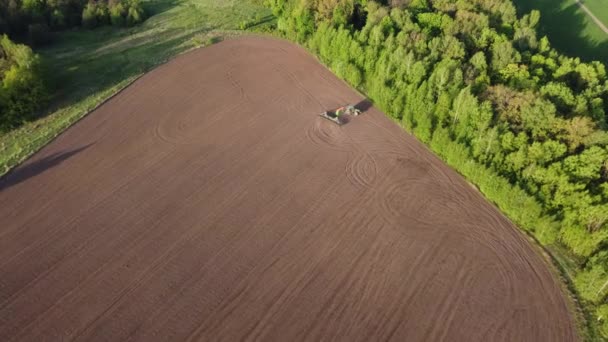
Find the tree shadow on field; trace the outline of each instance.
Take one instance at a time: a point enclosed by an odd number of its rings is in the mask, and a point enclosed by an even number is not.
[[[519,17],[535,9],[539,10],[541,14],[539,29],[539,38],[545,35],[549,38],[551,45],[561,52],[572,57],[579,57],[584,61],[588,62],[593,61],[600,61],[607,65],[608,61],[608,35],[605,35],[586,13],[575,3],[571,0],[539,0],[535,1],[523,0],[514,0]],[[590,36],[590,31],[596,32],[594,37]]]
[[[60,164],[64,161],[85,150],[93,144],[93,143],[65,152],[58,152],[50,155],[39,160],[28,163],[27,162],[21,166],[13,170],[1,178],[0,179],[0,192],[10,187],[20,183],[38,175]]]

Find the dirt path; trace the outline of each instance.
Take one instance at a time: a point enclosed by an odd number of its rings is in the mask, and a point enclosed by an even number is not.
[[[72,128],[0,182],[0,341],[95,341],[270,340],[525,341],[570,341],[578,339],[558,282],[521,233],[455,173],[373,107],[341,128],[317,116],[320,111],[362,99],[301,49],[286,42],[259,38],[242,38],[186,54],[148,74]]]
[[[586,13],[599,27],[604,33],[608,34],[608,27],[598,18],[584,5],[582,1],[578,0],[575,0],[575,1],[579,7],[580,6],[582,10],[586,12]]]

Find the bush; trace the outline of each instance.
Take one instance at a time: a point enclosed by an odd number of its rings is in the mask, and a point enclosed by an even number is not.
[[[138,0],[132,0],[128,2],[128,11],[126,19],[127,26],[133,26],[142,22],[145,20],[145,13],[141,4]]]
[[[249,21],[241,21],[239,25],[239,29],[241,30],[245,30],[251,26],[251,22]]]
[[[109,24],[110,22],[110,16],[109,12],[108,7],[105,2],[98,2],[97,5],[95,12],[96,13],[97,25],[100,26],[104,26]]]
[[[142,19],[139,12],[135,8],[129,7],[128,12],[126,20],[127,26],[133,26],[142,21]]]
[[[123,4],[119,2],[114,4],[110,5],[110,19],[112,26],[121,27],[125,26],[126,24],[126,19],[127,12]]]
[[[92,2],[89,2],[84,9],[82,13],[82,23],[83,27],[91,29],[97,27],[98,23],[97,16],[97,7],[96,3]]]

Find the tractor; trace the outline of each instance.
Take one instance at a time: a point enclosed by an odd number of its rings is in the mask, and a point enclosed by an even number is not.
[[[348,105],[336,109],[332,111],[327,111],[320,114],[323,117],[339,125],[340,125],[344,124],[340,121],[340,117],[344,114],[352,115],[353,116],[357,116],[361,114],[361,111],[354,106],[352,105]]]

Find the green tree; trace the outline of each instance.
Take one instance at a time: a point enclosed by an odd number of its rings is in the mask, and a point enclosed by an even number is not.
[[[108,25],[110,22],[110,15],[107,4],[105,2],[101,1],[102,2],[98,2],[95,11],[95,13],[97,21],[97,25],[102,26]]]
[[[540,91],[543,96],[550,101],[555,104],[558,111],[564,115],[569,114],[572,110],[575,104],[575,97],[571,89],[563,83],[555,82],[549,82],[541,88]]]
[[[517,64],[521,61],[521,57],[518,51],[513,47],[511,42],[507,40],[499,41],[492,44],[491,49],[492,56],[491,63],[491,67],[495,72],[499,72],[504,69],[510,64]]]
[[[602,175],[601,171],[604,166],[605,161],[608,160],[608,152],[602,148],[597,146],[593,146],[586,149],[581,153],[576,155],[572,155],[563,160],[563,168],[566,174],[570,177],[571,181],[575,182],[588,184],[594,181],[599,180]]]
[[[97,12],[97,4],[94,2],[89,2],[85,7],[83,10],[82,15],[82,25],[86,28],[92,29],[93,28],[97,27],[98,23]]]
[[[520,51],[531,50],[536,50],[538,47],[538,42],[536,34],[536,27],[539,22],[540,18],[540,11],[534,10],[530,13],[525,15],[516,23],[515,27],[514,42],[519,46]]]
[[[121,27],[126,25],[126,19],[127,11],[124,5],[120,2],[116,2],[110,6],[109,13],[110,17],[110,21],[113,26]]]
[[[4,56],[0,60],[0,78],[1,82],[0,93],[0,130],[7,130],[16,126],[29,119],[33,118],[40,106],[45,103],[47,96],[44,84],[41,77],[39,57],[33,53],[31,49],[24,45],[12,43],[6,35],[3,35],[0,40],[0,56]]]

